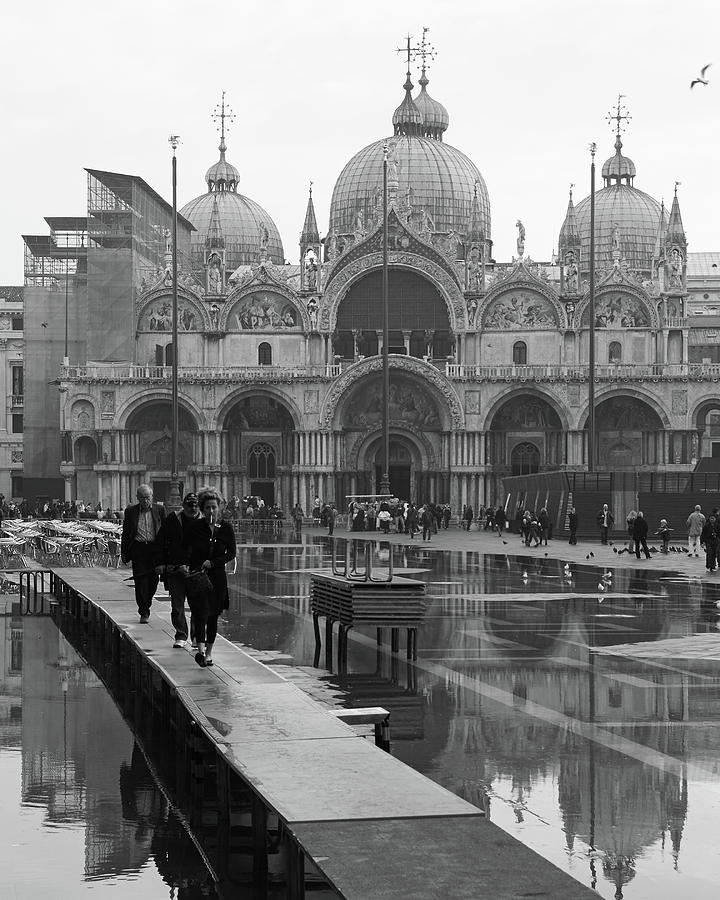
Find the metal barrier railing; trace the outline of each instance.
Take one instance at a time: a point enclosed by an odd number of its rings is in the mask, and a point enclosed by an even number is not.
[[[0,584],[3,593],[19,595],[22,615],[44,615],[49,613],[48,598],[52,595],[54,575],[50,570],[25,568],[19,569],[7,568],[0,570]]]

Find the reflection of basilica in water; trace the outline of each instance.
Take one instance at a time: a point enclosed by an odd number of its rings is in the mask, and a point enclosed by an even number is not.
[[[579,880],[605,882],[610,893],[634,877],[644,881],[642,858],[663,853],[668,866],[682,866],[683,840],[688,820],[689,796],[700,805],[705,784],[714,782],[720,680],[715,662],[669,656],[673,640],[717,634],[716,593],[700,581],[658,581],[631,570],[616,570],[610,594],[597,603],[597,572],[578,566],[571,583],[565,580],[563,562],[539,558],[515,565],[504,556],[479,558],[475,552],[429,555],[422,547],[393,547],[396,570],[428,571],[429,611],[419,637],[419,658],[414,676],[377,654],[373,633],[350,645],[347,697],[371,696],[373,704],[390,707],[393,754],[474,804],[489,810],[492,818],[562,866],[570,856]],[[293,549],[291,567],[286,549],[268,546],[247,549],[242,592],[234,591],[226,629],[236,640],[288,654],[297,663],[313,659],[313,636],[305,580],[299,580],[300,598],[277,596],[287,590],[277,572],[322,567],[323,546],[308,544]],[[550,828],[522,827],[539,816]]]
[[[375,492],[380,474],[383,226],[382,189],[384,146],[388,147],[391,488],[399,496],[473,504],[496,499],[502,475],[585,466],[589,327],[589,198],[568,204],[554,261],[540,264],[527,255],[525,229],[518,221],[517,255],[504,264],[494,261],[488,189],[476,164],[446,141],[450,115],[429,93],[424,64],[415,96],[409,74],[389,135],[356,152],[336,179],[326,235],[321,239],[311,192],[307,203],[297,265],[287,264],[279,234],[268,212],[238,191],[240,173],[226,158],[226,110],[222,105],[220,157],[206,172],[206,191],[184,206],[178,221],[178,348],[172,347],[170,207],[139,177],[88,169],[87,217],[51,220],[51,240],[26,237],[26,352],[42,340],[48,361],[26,376],[24,476],[39,489],[50,471],[62,475],[65,495],[122,508],[140,481],[152,481],[161,500],[170,481],[170,367],[175,352],[179,363],[181,478],[186,486],[216,484],[225,495],[259,495],[288,507],[298,500],[306,509],[316,495],[342,502],[347,494]],[[614,150],[602,167],[603,184],[596,197],[597,420],[600,464],[612,470],[649,466],[687,471],[699,456],[710,455],[712,410],[720,404],[715,387],[718,335],[688,319],[693,273],[676,193],[669,210],[634,185],[636,170],[619,137],[626,116],[618,105]],[[66,289],[70,306],[70,358],[62,366],[61,329],[38,327],[55,319],[55,293]],[[52,246],[70,233],[71,273],[56,276]],[[60,370],[60,408],[45,389]]]

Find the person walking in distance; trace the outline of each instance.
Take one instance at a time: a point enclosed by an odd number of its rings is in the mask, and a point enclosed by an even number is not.
[[[296,503],[292,510],[292,516],[295,534],[298,539],[301,536],[303,519],[304,517],[304,512],[300,504]]]
[[[700,545],[700,537],[707,518],[702,514],[700,505],[696,505],[693,511],[689,516],[686,522],[686,526],[688,529],[688,556],[692,556],[699,557]]]
[[[538,522],[540,534],[540,542],[543,543],[547,546],[549,529],[550,529],[550,518],[547,509],[542,507],[538,516]]]
[[[153,502],[153,491],[149,484],[140,484],[136,494],[139,503],[127,506],[124,513],[121,543],[121,559],[124,564],[131,563],[134,581],[135,596],[141,623],[148,623],[152,600],[159,582],[159,577],[155,570],[156,538],[165,518],[165,508]]]
[[[171,620],[175,633],[173,648],[184,648],[188,638],[188,626],[185,612],[187,564],[185,564],[184,541],[189,526],[200,517],[197,493],[189,492],[184,497],[181,510],[167,515],[159,531],[156,543],[156,572],[164,581],[171,598]]]
[[[433,533],[434,517],[427,504],[422,507],[420,514],[420,523],[422,526],[423,541],[430,541]]]
[[[507,520],[503,506],[498,506],[494,516],[494,527],[499,537],[501,538],[507,524]]]
[[[572,507],[568,516],[569,532],[569,544],[576,545],[577,543],[578,516],[575,507]]]
[[[463,526],[465,530],[470,531],[471,526],[474,516],[473,506],[467,504],[463,511]]]
[[[713,572],[717,569],[718,540],[717,521],[715,515],[710,515],[703,527],[700,538],[701,544],[705,548],[706,558],[706,568],[708,572]]]
[[[601,544],[606,545],[608,544],[608,538],[614,522],[614,518],[611,511],[609,509],[608,504],[604,504],[597,517],[597,522],[600,527]]]
[[[650,559],[651,557],[647,544],[648,525],[645,519],[642,511],[638,511],[633,528],[633,534],[635,554],[637,559],[640,559],[640,550],[643,550],[646,559]]]

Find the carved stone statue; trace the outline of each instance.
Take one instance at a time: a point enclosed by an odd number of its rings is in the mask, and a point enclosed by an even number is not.
[[[576,264],[575,253],[569,250],[565,257],[565,288],[567,293],[576,293],[578,290],[578,268]]]
[[[682,288],[682,276],[683,258],[681,253],[677,247],[672,249],[668,263],[668,283],[670,287],[678,288]]]
[[[307,304],[307,309],[309,317],[311,330],[316,331],[318,327],[318,317],[319,307],[317,299],[314,297],[309,297]]]
[[[317,261],[317,257],[313,249],[309,248],[306,253],[304,261],[305,283],[306,290],[316,290],[317,284],[317,272],[318,268]]]
[[[218,294],[222,293],[222,276],[221,259],[217,254],[213,253],[208,262],[208,293],[213,294]]]
[[[516,225],[518,229],[517,246],[517,250],[518,256],[521,260],[524,256],[525,242],[525,228],[521,221],[522,220],[517,220]]]

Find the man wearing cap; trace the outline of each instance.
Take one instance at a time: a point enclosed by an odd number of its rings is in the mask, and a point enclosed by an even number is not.
[[[134,581],[135,596],[141,623],[148,623],[152,600],[159,580],[155,570],[155,551],[156,539],[165,518],[165,510],[163,506],[153,503],[153,491],[149,484],[140,484],[137,490],[138,503],[128,506],[124,513],[121,543],[121,559],[124,564],[131,562]]]
[[[164,581],[171,598],[171,621],[175,631],[174,648],[184,648],[188,638],[188,627],[185,612],[185,575],[188,570],[183,549],[183,543],[188,524],[200,517],[197,493],[189,492],[184,497],[181,510],[167,516],[158,536],[155,561],[156,565],[155,571]]]

